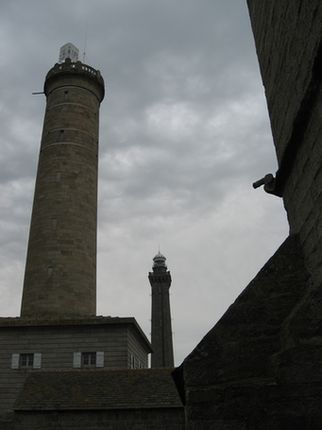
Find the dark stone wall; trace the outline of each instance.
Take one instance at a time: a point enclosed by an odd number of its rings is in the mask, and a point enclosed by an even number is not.
[[[305,268],[301,251],[297,237],[290,236],[285,242],[196,348],[185,360],[173,377],[184,382],[182,393],[186,406],[187,430],[216,428],[220,430],[225,429],[279,429],[294,428],[305,429],[309,419],[314,420],[322,419],[322,413],[319,405],[322,400],[322,386],[308,385],[306,379],[308,373],[317,372],[319,376],[322,357],[319,350],[313,345],[296,345],[292,337],[294,314],[301,299],[307,292],[309,285],[309,276]],[[298,326],[303,322],[297,320]],[[315,361],[313,366],[311,358]]]
[[[322,116],[322,89],[321,85],[322,67],[322,3],[318,0],[303,1],[299,0],[290,1],[266,0],[260,1],[248,0],[248,4],[260,67],[266,94],[274,141],[279,161],[279,186],[287,213],[291,232],[299,235],[307,267],[311,275],[316,289],[320,288],[322,277],[322,249],[321,245],[322,219],[321,215],[322,207],[322,148],[321,144],[322,132],[321,120]]]
[[[322,66],[322,3],[318,0],[247,0],[265,91],[279,166],[272,192],[283,197],[289,221],[291,235],[214,327],[173,375],[186,405],[186,430],[202,430],[213,428],[220,430],[291,429],[320,429],[322,420],[322,292],[322,126],[322,90],[321,86]]]
[[[321,41],[322,8],[320,0],[311,0],[307,1],[299,0],[247,0],[260,68],[265,90],[274,140],[279,161],[281,161],[287,146],[292,136],[294,123],[299,112],[303,106],[303,102],[310,88],[315,63]]]
[[[292,359],[292,366],[284,365],[283,376],[289,381],[306,381],[313,384],[321,384],[322,378],[320,369],[322,358],[322,188],[322,63],[322,4],[320,0],[300,1],[264,1],[248,0],[248,4],[263,81],[265,88],[275,145],[279,156],[279,170],[276,174],[282,184],[279,185],[288,217],[291,232],[297,234],[301,246],[306,267],[311,277],[311,282],[307,292],[300,300],[289,321],[288,342],[294,345],[292,353],[285,356],[286,363]]]

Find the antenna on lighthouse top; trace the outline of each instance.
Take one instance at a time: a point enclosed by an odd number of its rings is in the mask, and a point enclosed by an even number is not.
[[[85,63],[86,55],[87,39],[87,27],[86,29],[84,39],[84,44],[83,55],[82,62]]]
[[[68,57],[72,62],[77,62],[78,60],[79,55],[79,51],[77,47],[76,47],[71,43],[67,43],[60,48],[59,59],[59,63],[63,63]]]

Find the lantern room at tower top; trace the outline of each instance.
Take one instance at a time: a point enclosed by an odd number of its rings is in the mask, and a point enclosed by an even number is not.
[[[71,60],[73,62],[77,62],[79,58],[79,50],[76,46],[71,43],[67,43],[60,48],[59,57],[59,63],[63,63],[67,58]]]

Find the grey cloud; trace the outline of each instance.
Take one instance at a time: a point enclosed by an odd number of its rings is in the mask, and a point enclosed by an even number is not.
[[[32,0],[13,0],[1,4],[0,66],[2,74],[0,92],[1,149],[0,160],[0,256],[0,289],[3,299],[0,312],[18,314],[30,213],[45,101],[44,96],[31,96],[32,91],[41,91],[47,70],[57,61],[59,47],[67,41],[74,43],[83,51],[85,34],[87,33],[87,62],[101,69],[108,91],[101,108],[99,191],[99,309],[102,314],[135,315],[149,334],[149,287],[146,277],[159,242],[167,256],[173,276],[173,304],[178,362],[183,358],[212,325],[282,239],[287,230],[282,205],[261,191],[251,190],[252,181],[277,168],[245,1],[231,0],[196,0],[152,2],[148,0],[81,0],[76,2]],[[192,308],[195,318],[187,316]]]

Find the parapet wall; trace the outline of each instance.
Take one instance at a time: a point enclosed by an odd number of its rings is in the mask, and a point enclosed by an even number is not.
[[[68,80],[68,77],[72,78],[74,83],[75,77],[77,80],[77,75],[81,78],[87,77],[85,78],[92,80],[93,85],[97,86],[98,92],[99,103],[103,100],[105,93],[104,81],[102,76],[99,70],[94,69],[94,68],[79,61],[75,63],[71,62],[69,58],[63,63],[56,63],[53,68],[48,71],[45,82],[44,89],[45,94],[48,95],[49,88],[49,84],[53,81],[53,79],[59,75],[60,79],[64,74]]]

